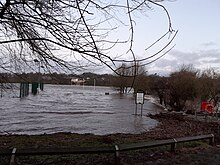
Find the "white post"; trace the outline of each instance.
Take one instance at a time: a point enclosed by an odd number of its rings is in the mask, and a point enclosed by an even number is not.
[[[95,91],[96,82],[95,78],[94,81],[94,89]]]

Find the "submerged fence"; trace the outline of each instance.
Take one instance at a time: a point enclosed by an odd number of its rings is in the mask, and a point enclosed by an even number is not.
[[[15,156],[27,156],[33,155],[31,156],[38,155],[54,155],[75,154],[94,154],[113,153],[115,156],[115,163],[116,165],[120,164],[120,152],[134,150],[150,148],[154,147],[158,147],[166,145],[170,145],[171,152],[175,152],[176,147],[178,143],[182,143],[187,142],[201,140],[209,140],[209,144],[212,145],[214,144],[214,136],[213,134],[209,134],[207,135],[203,135],[190,137],[174,138],[165,140],[161,140],[146,142],[137,143],[129,144],[123,144],[106,147],[89,147],[69,148],[59,148],[39,149],[19,149],[15,148],[11,149],[1,149],[0,152],[0,156],[11,156],[10,163],[10,165],[14,165],[15,163]]]
[[[21,98],[25,97],[29,95],[29,83],[27,82],[21,82],[20,85],[20,98]],[[35,95],[39,92],[39,88],[42,92],[44,88],[44,83],[40,82],[41,83],[37,82],[32,82],[31,91],[32,94]]]
[[[21,82],[20,85],[20,98],[27,96],[29,93],[29,83],[27,82]]]

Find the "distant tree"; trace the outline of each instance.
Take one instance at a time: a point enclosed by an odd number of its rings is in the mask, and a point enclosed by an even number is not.
[[[104,64],[117,73],[115,66],[119,63],[143,62],[146,65],[164,56],[171,48],[169,47],[176,34],[173,30],[171,24],[171,20],[167,10],[161,3],[164,0],[149,0],[139,1],[135,0],[119,1],[110,1],[98,0],[96,1],[84,0],[6,0],[0,0],[0,43],[1,55],[4,61],[0,61],[1,68],[22,73],[28,70],[32,71],[36,71],[36,67],[44,65],[43,70],[54,69],[52,70],[63,71],[67,68],[72,71],[81,70],[89,65],[96,65]],[[147,57],[139,59],[136,57],[133,47],[136,15],[141,14],[144,16],[147,11],[153,7],[154,6],[163,8],[168,18],[168,27],[164,35],[149,46],[146,50],[150,49],[168,35],[173,34],[166,43],[157,51]],[[117,54],[114,58],[108,54],[115,46],[126,47],[124,54],[129,54],[133,56],[133,59],[125,57],[123,58]],[[129,33],[126,39],[114,38],[110,37],[112,33],[117,31],[122,25]],[[36,58],[40,63],[33,63]],[[26,70],[23,66],[29,66]]]
[[[210,68],[203,71],[202,72],[199,78],[199,82],[198,86],[199,88],[199,93],[201,101],[213,101],[215,105],[219,100],[220,96],[220,75],[215,69],[211,68]]]
[[[117,88],[119,88],[120,93],[127,93],[129,87],[131,87],[131,77],[132,75],[131,71],[131,67],[127,66],[124,62],[117,70],[117,73],[120,75],[115,75],[113,86]]]
[[[168,82],[169,78],[167,77],[162,77],[156,74],[154,75],[150,75],[149,78],[149,89],[150,93],[158,97],[159,98],[159,102],[162,106],[163,105],[167,106],[167,102],[169,97],[169,80]]]
[[[120,93],[126,93],[128,92],[128,88],[133,88],[135,94],[137,91],[138,90],[143,90],[143,91],[147,90],[148,86],[147,85],[147,74],[146,76],[147,71],[146,71],[144,66],[138,63],[127,65],[124,63],[117,69],[117,73],[119,73],[119,75],[116,75],[115,78],[114,85],[115,87],[119,87]]]
[[[173,110],[178,111],[182,111],[184,108],[187,100],[194,100],[197,96],[197,75],[198,71],[195,69],[194,69],[192,65],[183,65],[180,69],[179,71],[171,73],[169,79],[169,104]]]
[[[149,84],[147,83],[149,83],[148,79],[149,81],[147,74],[147,69],[146,71],[145,66],[141,65],[141,63],[136,63],[136,65],[133,64],[132,69],[132,77],[133,75],[132,81],[133,85],[132,83],[132,88],[134,89],[134,93],[135,93],[139,90],[145,91],[146,92],[149,88]]]

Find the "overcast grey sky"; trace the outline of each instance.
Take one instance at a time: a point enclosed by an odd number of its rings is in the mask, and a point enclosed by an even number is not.
[[[178,69],[184,64],[193,64],[194,67],[198,69],[215,68],[218,70],[220,69],[220,18],[219,20],[220,12],[220,0],[172,0],[172,1],[161,2],[169,12],[171,18],[173,30],[179,30],[177,35],[171,46],[175,44],[177,45],[166,55],[157,61],[150,65],[146,66],[146,68],[151,74],[157,73],[161,75],[167,74]],[[146,48],[164,34],[168,29],[168,19],[163,9],[157,6],[152,5],[153,9],[146,12],[147,16],[143,19],[141,15],[137,15],[135,22],[135,38],[134,47],[135,55],[140,58],[149,56],[162,47],[164,43],[169,41],[167,37],[160,43],[151,50],[145,51]],[[127,34],[121,30],[115,35],[122,36],[126,36]],[[116,47],[114,53],[118,53],[123,47]],[[104,72],[104,69],[100,70]]]
[[[152,74],[156,73],[160,75],[169,74],[169,73],[178,69],[184,64],[192,64],[199,69],[205,69],[210,67],[215,68],[220,71],[220,18],[219,20],[220,12],[220,0],[166,0],[162,3],[167,9],[171,18],[172,28],[179,32],[168,49],[174,45],[176,46],[168,53],[156,62],[146,66],[146,69]],[[168,31],[168,18],[165,11],[159,6],[151,4],[152,8],[143,13],[134,12],[132,16],[134,29],[134,38],[133,47],[134,53],[137,58],[145,58],[150,56],[162,48],[170,39],[168,35],[156,45],[150,49],[145,49]],[[116,29],[108,32],[110,40],[115,41],[119,39],[122,41],[128,40],[131,35],[131,31],[127,11],[125,9],[124,14],[120,11],[116,14],[113,12],[118,10],[113,10],[112,14],[118,18],[119,22],[124,22],[116,28],[114,25],[114,20],[103,24],[103,30],[105,25],[111,27]],[[114,57],[115,56],[130,60],[133,58],[131,53],[128,52],[130,42],[123,45],[121,44],[116,45],[111,51],[107,52],[109,56]],[[89,68],[87,71],[99,73],[113,73],[110,69],[105,66],[99,67],[95,66]],[[66,54],[62,52],[66,58],[70,58],[71,55],[68,50]],[[126,3],[126,1],[109,0],[110,2],[115,1],[118,3]],[[101,17],[106,17],[99,14],[101,16],[93,20],[102,21]],[[80,57],[77,61],[81,61]]]
[[[176,45],[174,49],[161,59],[156,62],[148,67],[150,72],[156,72],[160,74],[168,73],[177,69],[183,64],[193,64],[195,68],[201,69],[205,69],[211,67],[215,68],[219,70],[220,68],[220,18],[219,20],[220,12],[220,0],[177,0],[173,2],[168,2],[164,3],[170,14],[172,20],[173,28],[178,30],[178,34],[174,42]],[[159,14],[155,18],[160,18]]]

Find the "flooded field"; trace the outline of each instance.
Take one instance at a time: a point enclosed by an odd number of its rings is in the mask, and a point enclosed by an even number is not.
[[[120,95],[110,87],[97,87],[58,85],[45,85],[44,90],[35,96],[31,94],[27,97],[20,99],[19,97],[19,89],[15,89],[12,91],[8,89],[8,92],[3,92],[3,97],[0,98],[0,134],[12,133],[17,134],[37,134],[61,132],[84,133],[91,133],[101,135],[115,133],[140,133],[156,126],[157,121],[144,116],[149,113],[154,114],[160,112],[161,110],[158,106],[146,101],[143,107],[143,116],[134,116],[135,104],[132,94],[124,95]],[[110,95],[104,95],[107,91]]]

